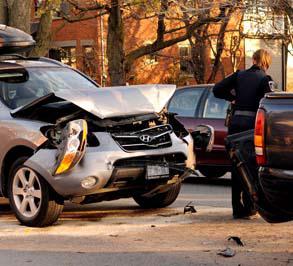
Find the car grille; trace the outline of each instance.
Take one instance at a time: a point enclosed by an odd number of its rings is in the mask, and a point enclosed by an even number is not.
[[[120,145],[120,147],[127,151],[143,150],[156,149],[170,147],[172,144],[170,134],[173,131],[171,125],[161,125],[149,128],[134,132],[127,132],[116,134],[118,133],[112,134],[113,139]]]

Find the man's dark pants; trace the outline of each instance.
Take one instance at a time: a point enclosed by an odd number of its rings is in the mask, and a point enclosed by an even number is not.
[[[239,218],[255,214],[255,207],[248,194],[244,189],[241,179],[237,170],[236,165],[232,164],[232,171],[231,175],[232,183],[232,199],[233,215],[235,218]],[[231,123],[228,129],[228,135],[242,132],[254,128],[255,122],[255,117],[250,116],[234,115],[232,119]]]

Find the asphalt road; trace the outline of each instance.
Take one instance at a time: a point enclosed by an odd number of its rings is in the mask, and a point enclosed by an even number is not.
[[[169,208],[158,210],[140,210],[133,200],[127,199],[83,206],[67,204],[64,213],[56,225],[39,229],[20,226],[11,213],[2,213],[0,220],[0,265],[27,265],[31,266],[40,265],[105,265],[214,265],[293,265],[293,244],[292,223],[287,223],[274,225],[268,224],[260,218],[253,220],[233,220],[231,216],[229,179],[216,180],[207,182],[204,178],[191,183],[184,184],[178,200]],[[217,255],[219,251],[228,247],[232,248],[236,253],[235,257],[227,258]],[[239,247],[234,243],[227,240],[230,235],[238,235],[245,243],[245,247]],[[197,213],[183,215],[183,208],[189,202],[196,207]]]

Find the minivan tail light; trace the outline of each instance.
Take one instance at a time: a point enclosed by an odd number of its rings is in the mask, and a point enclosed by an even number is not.
[[[256,159],[259,166],[264,165],[266,164],[265,147],[265,141],[264,137],[265,129],[265,113],[263,109],[259,109],[257,113],[255,125],[254,138],[255,149],[256,155]]]

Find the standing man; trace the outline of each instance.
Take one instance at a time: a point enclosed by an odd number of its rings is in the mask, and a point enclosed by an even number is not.
[[[271,77],[265,74],[271,63],[271,56],[266,50],[260,49],[255,52],[252,57],[253,63],[252,67],[243,71],[238,71],[222,80],[214,86],[213,90],[214,96],[232,102],[234,106],[231,120],[228,126],[228,135],[234,134],[254,128],[255,124],[256,113],[259,105],[260,99],[263,98],[265,93],[273,91],[271,89],[273,82]],[[244,189],[235,165],[232,165],[232,199],[233,215],[234,219],[248,218],[256,213],[254,205],[246,191]]]

